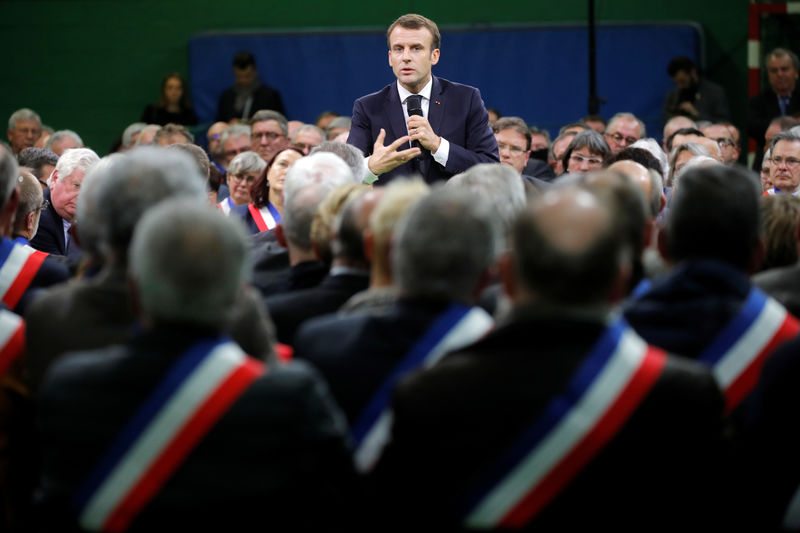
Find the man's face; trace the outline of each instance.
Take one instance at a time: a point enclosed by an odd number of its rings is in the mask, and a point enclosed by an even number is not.
[[[548,142],[544,135],[537,134],[533,134],[531,141],[531,150],[536,151],[550,148]]]
[[[495,134],[498,145],[500,160],[501,163],[513,167],[517,172],[521,174],[528,160],[530,153],[526,148],[526,140],[523,134],[512,129],[503,129]]]
[[[14,153],[17,154],[22,150],[26,148],[33,147],[36,142],[39,138],[41,133],[41,127],[40,123],[34,120],[17,120],[14,129],[7,129],[8,138]]]
[[[311,129],[307,129],[298,133],[295,138],[294,145],[300,148],[306,156],[308,155],[312,149],[320,144],[323,140],[319,133]]]
[[[256,80],[258,75],[257,70],[253,65],[247,67],[242,69],[234,67],[235,84],[240,87],[246,87],[252,84]]]
[[[704,136],[717,142],[721,151],[723,161],[725,164],[734,162],[738,159],[739,153],[738,147],[735,145],[733,137],[729,129],[723,125],[713,125],[703,129]]]
[[[252,125],[251,144],[251,149],[259,154],[265,162],[269,162],[276,153],[288,146],[288,142],[282,131],[279,123],[274,120],[259,121]]]
[[[433,37],[430,31],[426,28],[410,29],[397,26],[392,31],[389,38],[390,45],[389,56],[389,64],[401,85],[412,93],[417,93],[426,85],[431,78],[431,67],[437,63],[439,58],[439,49],[431,50]]]
[[[765,157],[762,162],[762,166],[760,172],[760,178],[762,191],[765,191],[773,186],[771,175],[771,159]]]
[[[207,136],[209,151],[213,156],[217,156],[219,153],[221,148],[220,137],[228,126],[225,122],[217,122],[210,127],[207,133]]]
[[[785,96],[793,92],[798,75],[798,71],[795,68],[789,56],[771,56],[767,63],[767,67],[769,82],[775,92]]]
[[[229,138],[224,142],[223,152],[220,164],[226,169],[233,158],[240,153],[251,150],[251,139],[245,135],[242,135]]]
[[[51,144],[51,149],[56,155],[61,156],[65,150],[83,147],[75,141],[72,137],[64,137],[56,141]]]
[[[611,126],[609,130],[605,135],[606,140],[613,153],[617,153],[626,147],[632,144],[641,138],[641,131],[640,126],[637,120],[630,118],[619,118]]]
[[[785,192],[794,192],[800,184],[800,141],[793,141],[779,140],[773,148],[772,154],[771,177],[773,185]]]
[[[53,176],[54,179],[50,182],[51,196],[51,202],[55,210],[61,217],[69,222],[74,221],[78,198],[84,173],[81,169],[76,169],[73,173],[63,179],[55,179],[59,177],[57,171]]]
[[[697,81],[697,75],[695,70],[690,72],[683,70],[679,70],[672,78],[672,80],[679,89],[688,89],[693,83]]]

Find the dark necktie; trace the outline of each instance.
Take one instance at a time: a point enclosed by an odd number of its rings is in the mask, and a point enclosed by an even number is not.
[[[787,109],[790,102],[791,97],[790,96],[784,97],[779,96],[778,98],[781,115],[786,115],[787,113]]]

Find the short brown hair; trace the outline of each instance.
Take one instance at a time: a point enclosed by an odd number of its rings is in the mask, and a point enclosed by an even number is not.
[[[493,128],[494,133],[496,134],[506,129],[510,129],[519,133],[524,136],[526,144],[525,151],[530,150],[531,142],[531,135],[530,130],[524,120],[518,117],[501,117],[494,123]]]
[[[419,14],[405,14],[394,21],[387,30],[387,46],[392,47],[389,39],[391,32],[398,26],[408,29],[414,29],[425,28],[429,30],[432,35],[432,42],[431,51],[440,48],[441,36],[438,27],[435,22]]]

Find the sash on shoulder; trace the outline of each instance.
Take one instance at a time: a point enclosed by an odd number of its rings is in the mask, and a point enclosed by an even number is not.
[[[544,412],[496,464],[474,493],[465,516],[466,526],[481,528],[519,528],[528,523],[560,493],[579,473],[615,436],[647,395],[662,372],[667,359],[663,351],[646,344],[621,318],[605,332],[573,376],[566,389],[552,400]]]
[[[146,505],[150,502],[208,432],[255,380],[267,370],[262,363],[249,357],[234,342],[216,339],[198,342],[182,355],[150,396],[122,429],[75,496],[81,526],[90,530],[123,531]]]
[[[389,438],[392,418],[389,406],[391,393],[397,381],[414,369],[431,366],[449,352],[461,348],[478,340],[486,334],[493,326],[493,319],[481,308],[455,304],[450,307],[439,316],[383,382],[354,425],[352,431],[356,449],[354,457],[357,469],[362,472],[367,472],[373,468]]]
[[[0,260],[2,264],[0,269],[0,299],[9,309],[13,309],[17,304],[29,286],[48,254],[23,245],[4,240],[0,246]]]
[[[753,286],[739,313],[722,331],[700,356],[698,360],[712,367],[712,371],[726,397],[726,411],[730,412],[740,404],[754,388],[758,380],[765,359],[777,346],[797,335],[800,327],[797,320],[778,303]]]
[[[248,209],[255,223],[258,228],[259,232],[267,231],[275,227],[281,220],[280,214],[272,204],[267,203],[267,205],[260,209],[256,208],[254,204],[249,204]]]
[[[25,322],[21,317],[5,309],[0,309],[0,376],[2,376],[13,362],[21,355],[25,347]]]
[[[228,216],[231,212],[232,204],[229,196],[222,201],[217,204],[217,205],[220,209],[224,215]]]

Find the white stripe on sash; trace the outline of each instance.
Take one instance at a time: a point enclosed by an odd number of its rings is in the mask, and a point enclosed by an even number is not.
[[[743,373],[752,362],[771,341],[784,322],[787,312],[781,305],[771,298],[767,298],[764,306],[759,315],[750,327],[717,363],[713,367],[712,371],[721,388],[725,390]]]
[[[80,518],[81,525],[87,529],[100,530],[121,502],[184,426],[186,422],[196,414],[197,410],[244,362],[246,357],[243,351],[232,342],[218,345],[183,382],[154,418],[131,445],[112,471],[95,492],[85,506]]]
[[[30,256],[37,251],[35,249],[15,244],[6,260],[0,268],[0,299],[3,298],[19,275]]]
[[[429,368],[448,353],[466,346],[480,339],[493,327],[493,319],[482,309],[474,306],[430,351],[425,357],[424,362],[421,368]],[[390,433],[392,418],[391,410],[387,407],[367,433],[354,453],[354,459],[357,470],[365,473],[373,468],[383,449],[390,439]]]
[[[627,327],[620,339],[613,356],[573,408],[550,432],[535,449],[531,450],[510,473],[489,492],[466,518],[467,525],[481,528],[492,527],[499,522],[581,442],[587,434],[608,411],[639,369],[647,352],[647,344]]]

